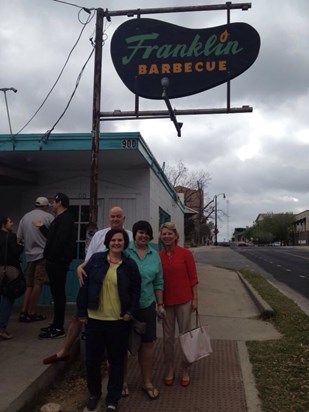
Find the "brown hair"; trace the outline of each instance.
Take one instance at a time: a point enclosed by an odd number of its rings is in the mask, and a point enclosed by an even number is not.
[[[106,233],[105,237],[104,244],[108,250],[109,248],[109,244],[112,238],[115,234],[119,233],[123,234],[124,242],[124,249],[126,249],[128,247],[129,243],[129,237],[125,229],[111,229]]]

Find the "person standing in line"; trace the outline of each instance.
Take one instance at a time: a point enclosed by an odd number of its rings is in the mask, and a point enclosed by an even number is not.
[[[77,296],[77,313],[81,323],[85,324],[86,338],[86,371],[89,396],[86,406],[88,410],[92,411],[96,410],[102,393],[101,368],[106,349],[109,366],[109,376],[107,388],[106,405],[106,411],[113,412],[117,410],[118,401],[120,400],[123,384],[124,364],[127,351],[132,316],[136,316],[140,296],[141,282],[139,270],[134,260],[122,253],[129,243],[127,232],[123,229],[110,229],[105,236],[105,245],[107,251],[93,254],[83,269],[87,274]]]
[[[76,235],[74,222],[74,218],[68,210],[69,204],[69,197],[63,193],[57,193],[51,204],[53,211],[56,216],[50,225],[49,230],[41,220],[32,222],[35,226],[39,227],[44,236],[47,238],[46,245],[44,249],[44,257],[46,260],[46,268],[49,280],[50,288],[54,304],[54,315],[52,324],[47,327],[41,329],[38,337],[42,339],[49,338],[61,338],[65,336],[64,327],[64,323],[66,300],[66,296],[65,289],[67,274],[69,267],[74,255],[74,250],[76,239]]]
[[[5,265],[12,266],[16,267],[20,272],[21,270],[19,258],[23,250],[23,246],[17,243],[17,239],[16,234],[13,233],[13,227],[14,223],[9,216],[0,216],[0,265]],[[12,339],[13,335],[7,331],[8,322],[14,305],[14,300],[1,294],[0,311],[0,339],[7,340]],[[2,277],[0,281],[0,285],[2,281]]]
[[[125,222],[125,217],[123,209],[115,205],[109,211],[108,216],[110,227],[97,231],[93,236],[87,248],[85,261],[77,267],[77,274],[79,281],[81,287],[84,281],[84,277],[87,276],[83,268],[87,262],[94,253],[106,251],[105,240],[106,233],[111,229],[122,229]],[[43,364],[50,364],[69,360],[70,356],[70,352],[76,340],[80,334],[83,326],[80,322],[78,317],[74,316],[71,320],[68,329],[63,345],[58,352],[43,359]],[[134,239],[130,230],[126,230],[130,240]]]
[[[179,333],[182,333],[190,329],[191,312],[196,311],[198,306],[198,294],[197,290],[198,280],[196,267],[192,252],[178,245],[179,234],[174,223],[166,222],[160,226],[159,238],[165,248],[159,252],[162,263],[164,283],[164,290],[163,299],[166,315],[163,321],[163,343],[166,372],[164,381],[167,386],[173,385],[175,377],[174,353],[175,339],[175,325],[177,320]],[[181,383],[181,387],[186,387],[190,384],[189,365],[183,356],[182,360]]]
[[[19,322],[26,322],[41,321],[46,319],[46,316],[37,313],[36,309],[40,297],[42,286],[48,279],[46,271],[46,263],[43,257],[44,250],[46,243],[46,238],[37,227],[33,226],[33,221],[41,220],[48,229],[54,218],[52,214],[47,212],[50,203],[46,197],[38,197],[35,201],[35,209],[25,214],[20,221],[17,232],[17,236],[18,242],[24,242],[26,261],[26,267],[25,274],[27,285],[19,318]]]
[[[163,309],[163,278],[161,262],[158,253],[148,244],[153,238],[153,231],[149,222],[141,220],[133,224],[132,228],[134,241],[130,242],[129,247],[125,250],[125,254],[131,257],[136,263],[139,269],[141,277],[141,294],[139,302],[139,310],[136,315],[136,319],[147,324],[145,332],[141,337],[141,346],[138,353],[138,358],[140,366],[142,378],[142,389],[151,401],[159,398],[159,391],[153,386],[152,379],[152,371],[154,354],[155,342],[157,338],[156,333],[156,324],[157,310],[162,313]],[[129,391],[125,375],[122,392],[122,396],[129,396]]]

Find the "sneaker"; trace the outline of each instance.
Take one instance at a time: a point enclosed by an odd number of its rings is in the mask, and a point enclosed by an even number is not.
[[[39,338],[43,339],[47,338],[58,339],[56,338],[61,338],[65,337],[65,333],[63,328],[61,329],[53,328],[48,329],[50,330],[45,331],[41,331],[40,335],[39,333]]]
[[[13,335],[6,331],[1,331],[0,334],[0,338],[4,340],[9,340],[13,338]]]
[[[107,405],[106,412],[115,412],[117,408],[115,405]]]
[[[95,411],[97,408],[100,398],[100,396],[91,395],[88,399],[87,403],[86,404],[86,408],[90,411]]]
[[[53,326],[54,325],[50,324],[46,327],[40,328],[40,331],[43,332],[49,332],[51,328],[52,330]]]

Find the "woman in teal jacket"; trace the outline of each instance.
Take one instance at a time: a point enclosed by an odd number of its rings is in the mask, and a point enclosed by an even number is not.
[[[152,385],[152,368],[154,352],[154,346],[156,338],[156,321],[157,309],[161,314],[163,311],[163,276],[160,258],[158,254],[149,244],[153,237],[153,233],[151,225],[146,221],[139,221],[134,224],[132,229],[134,241],[130,242],[129,246],[125,252],[128,255],[137,263],[141,276],[141,294],[139,302],[140,309],[135,317],[140,321],[146,323],[146,331],[141,337],[142,342],[138,355],[142,378],[142,389],[151,400],[158,398],[159,394],[158,390]],[[128,396],[128,387],[125,379],[122,396]]]

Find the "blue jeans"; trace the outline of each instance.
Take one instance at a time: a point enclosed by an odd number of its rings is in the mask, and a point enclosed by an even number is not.
[[[127,322],[122,320],[112,321],[102,321],[89,318],[85,328],[86,334],[86,371],[88,388],[90,395],[100,397],[101,395],[101,366],[106,351],[109,364],[109,379],[107,389],[106,404],[116,405],[121,397],[121,393],[123,384],[124,366],[125,359],[127,352],[129,334],[131,329],[131,322]]]
[[[0,332],[2,332],[6,331],[9,320],[13,307],[14,303],[14,299],[6,298],[8,297],[1,296],[0,309]]]

